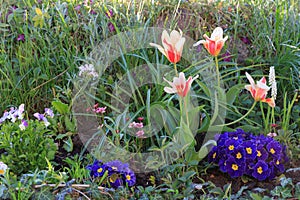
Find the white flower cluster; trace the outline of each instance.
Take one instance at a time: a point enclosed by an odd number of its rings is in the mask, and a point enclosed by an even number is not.
[[[79,76],[84,77],[89,77],[93,78],[93,80],[97,79],[99,75],[98,74],[95,70],[94,66],[91,64],[86,64],[79,67]]]
[[[274,99],[275,100],[276,100],[277,92],[277,85],[275,75],[275,71],[274,66],[272,66],[270,67],[269,76],[269,83],[271,87],[271,95]]]

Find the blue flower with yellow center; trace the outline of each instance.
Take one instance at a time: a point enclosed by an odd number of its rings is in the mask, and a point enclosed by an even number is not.
[[[261,160],[259,160],[253,168],[253,171],[252,176],[260,181],[263,181],[264,180],[269,176],[270,172],[269,168],[267,163]]]
[[[136,177],[134,173],[129,169],[128,169],[124,172],[123,176],[125,180],[125,181],[128,185],[129,186],[133,186],[136,182]]]
[[[225,146],[227,147],[226,151],[229,153],[234,151],[236,147],[237,148],[241,143],[241,140],[231,139],[230,139],[225,142]]]
[[[226,168],[229,175],[233,178],[239,177],[242,176],[245,170],[245,162],[238,162],[234,157],[230,156],[229,157],[226,161]]]
[[[282,149],[280,143],[277,141],[274,140],[272,141],[269,143],[268,143],[266,147],[268,152],[274,157],[280,157],[280,156]]]
[[[268,157],[268,153],[264,147],[263,145],[258,145],[256,152],[256,158],[259,160],[266,160]]]
[[[252,160],[256,158],[257,154],[257,150],[256,143],[254,140],[249,140],[251,141],[247,141],[242,144],[242,145],[245,150],[245,152],[246,158],[251,159],[252,159]]]
[[[245,162],[245,157],[246,159],[245,155],[245,151],[244,148],[240,145],[236,148],[235,149],[231,155],[236,159],[236,161],[240,163],[241,162]]]

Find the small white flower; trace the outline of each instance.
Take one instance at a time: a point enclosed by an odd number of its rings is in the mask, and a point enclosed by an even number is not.
[[[94,79],[98,78],[98,74],[95,70],[94,66],[91,64],[86,64],[79,67],[79,74],[78,74],[79,76],[92,77]]]
[[[0,161],[0,175],[4,175],[7,169],[8,168],[6,164]]]
[[[272,66],[270,67],[269,76],[269,83],[271,87],[271,95],[274,99],[275,100],[276,100],[277,92],[277,86],[275,72],[274,66]]]

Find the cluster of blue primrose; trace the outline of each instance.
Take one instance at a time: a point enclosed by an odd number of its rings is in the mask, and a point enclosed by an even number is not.
[[[96,160],[95,160],[93,164],[89,165],[86,168],[91,171],[90,172],[91,177],[96,178],[100,178],[100,180],[104,180],[101,184],[103,183],[104,185],[114,187],[112,188],[117,188],[120,186],[133,186],[136,182],[136,177],[134,173],[129,167],[129,165],[118,160],[116,160],[104,163],[102,161]]]
[[[261,181],[268,179],[272,179],[285,171],[283,163],[287,162],[289,160],[286,153],[286,146],[281,145],[278,141],[274,140],[272,137],[268,137],[263,135],[256,136],[250,133],[245,133],[242,129],[238,129],[234,132],[226,132],[220,135],[217,135],[217,146],[214,146],[208,155],[209,161],[217,164],[222,172],[227,173],[233,178],[238,177],[245,175],[251,176]]]

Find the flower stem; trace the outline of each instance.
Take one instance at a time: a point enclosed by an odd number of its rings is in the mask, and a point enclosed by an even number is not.
[[[178,76],[178,73],[176,63],[174,63],[174,67],[176,76]]]
[[[189,97],[186,96],[183,101],[184,101],[185,115],[186,113],[187,126],[190,127],[189,124],[188,110],[187,105],[187,98]]]
[[[262,116],[264,124],[264,128],[267,129],[267,125],[266,118],[265,116],[263,107],[262,102],[260,102],[260,106],[262,114]]]
[[[215,57],[216,70],[217,78],[217,82],[219,88],[220,86],[220,77],[219,70],[218,59],[216,55]]]
[[[257,102],[255,100],[252,106],[248,111],[246,114],[245,114],[240,118],[232,122],[225,124],[219,125],[215,125],[218,126],[228,126],[236,123],[240,121],[245,118],[245,117],[251,113],[255,106]]]

